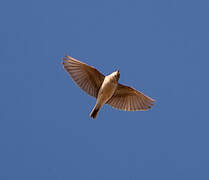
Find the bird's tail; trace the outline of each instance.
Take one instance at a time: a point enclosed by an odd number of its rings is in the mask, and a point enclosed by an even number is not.
[[[96,119],[98,113],[101,107],[101,106],[96,104],[90,114],[90,118],[91,117],[94,119]]]

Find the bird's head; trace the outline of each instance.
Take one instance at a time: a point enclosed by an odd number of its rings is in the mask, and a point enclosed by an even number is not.
[[[118,70],[114,72],[114,76],[116,79],[118,81],[120,77],[120,71]]]

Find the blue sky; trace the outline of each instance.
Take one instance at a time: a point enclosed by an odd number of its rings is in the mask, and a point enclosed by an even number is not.
[[[208,141],[209,113],[208,98],[209,86],[208,82],[209,52],[209,25],[208,21],[209,13],[209,1],[176,0],[109,1],[79,1],[66,0],[54,1],[21,1],[1,1],[0,10],[1,27],[0,32],[0,80],[1,84],[0,97],[0,180],[7,180],[48,180],[70,180],[116,180],[133,180],[140,179],[147,180],[158,179],[162,180],[209,179],[209,145]],[[145,112],[129,112],[117,111],[109,106],[105,105],[99,114],[97,122],[90,119],[89,114],[95,103],[95,99],[82,92],[73,82],[61,66],[61,58],[67,54],[96,67],[105,75],[120,68],[121,74],[120,83],[132,86],[157,100],[156,104],[152,110]]]

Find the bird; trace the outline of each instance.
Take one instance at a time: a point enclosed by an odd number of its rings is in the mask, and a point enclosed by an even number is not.
[[[91,118],[96,119],[98,113],[104,104],[107,104],[117,109],[127,111],[144,111],[152,108],[154,104],[155,100],[147,96],[141,92],[131,87],[118,83],[118,81],[120,78],[120,71],[118,70],[106,76],[105,76],[94,67],[87,64],[67,55],[62,58],[63,59],[62,63],[64,68],[71,77],[74,82],[84,91],[89,95],[96,98],[96,103],[91,112],[90,115]]]

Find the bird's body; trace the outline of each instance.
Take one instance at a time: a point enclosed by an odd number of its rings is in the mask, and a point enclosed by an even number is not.
[[[118,72],[119,74],[119,71],[118,70],[117,72],[113,72],[113,73],[105,77],[105,78],[99,90],[98,96],[97,97],[97,101],[95,106],[92,111],[90,115],[91,117],[96,118],[97,114],[102,106],[111,98],[117,88],[118,83],[116,77]]]
[[[115,108],[128,111],[146,110],[151,108],[154,104],[154,100],[140,92],[132,88],[118,83],[120,76],[120,72],[116,71],[107,76],[105,76],[93,67],[90,66],[69,56],[65,56],[63,64],[65,69],[70,75],[75,82],[76,82],[78,86],[90,95],[97,99],[96,104],[90,114],[91,117],[95,119],[99,111],[104,104],[108,104]]]

